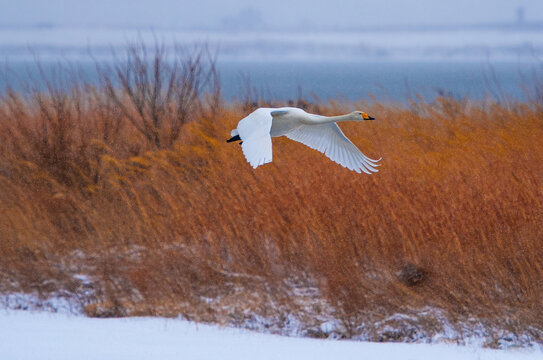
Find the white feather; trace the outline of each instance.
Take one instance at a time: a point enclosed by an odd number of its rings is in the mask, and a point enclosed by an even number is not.
[[[377,160],[372,160],[366,157],[341,131],[336,123],[330,123],[321,125],[303,125],[286,134],[287,138],[300,142],[309,147],[321,152],[335,162],[349,169],[360,173],[360,169],[367,174],[379,171],[375,168]]]
[[[236,130],[243,142],[242,145],[242,150],[247,160],[251,165],[254,168],[272,161],[272,145],[270,132],[272,123],[272,117],[269,109],[259,108],[239,122]]]
[[[242,150],[244,155],[253,168],[272,161],[272,136],[285,136],[323,153],[333,161],[345,167],[358,173],[364,172],[370,174],[377,171],[377,163],[380,159],[374,160],[367,157],[345,136],[336,123],[337,121],[362,120],[367,118],[366,114],[359,112],[337,117],[326,117],[307,113],[301,109],[285,107],[286,108],[259,108],[240,121],[236,129],[232,130],[231,136],[239,135],[242,141]]]

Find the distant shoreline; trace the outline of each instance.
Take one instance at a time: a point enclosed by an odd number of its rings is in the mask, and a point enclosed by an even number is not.
[[[168,46],[176,45],[189,47],[205,43],[213,50],[217,49],[221,58],[231,61],[242,60],[330,61],[334,60],[355,61],[539,61],[543,58],[543,23],[536,22],[524,24],[465,26],[452,26],[380,27],[369,29],[340,29],[301,31],[284,31],[260,29],[256,31],[241,30],[233,31],[201,29],[195,30],[168,28],[92,27],[49,26],[45,24],[33,27],[0,27],[0,60],[11,59],[33,59],[36,55],[42,58],[80,59],[91,54],[98,58],[111,58],[112,50],[121,51],[128,42],[142,41],[152,47],[157,41]]]

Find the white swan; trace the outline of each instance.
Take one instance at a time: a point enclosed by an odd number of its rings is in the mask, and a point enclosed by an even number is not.
[[[362,121],[375,119],[360,110],[345,115],[328,117],[308,113],[301,109],[290,107],[282,108],[259,108],[240,121],[237,126],[231,133],[232,138],[226,142],[241,140],[242,150],[248,162],[254,168],[272,161],[272,144],[271,137],[285,136],[293,140],[300,142],[313,149],[320,151],[335,162],[358,173],[364,172],[368,174],[379,171],[376,168],[381,159],[373,160],[364,155],[342,132],[336,123],[340,121]]]

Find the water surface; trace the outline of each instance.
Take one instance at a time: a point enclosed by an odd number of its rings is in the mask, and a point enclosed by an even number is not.
[[[244,100],[251,92],[251,97],[270,100],[286,101],[301,96],[310,100],[316,97],[325,101],[331,99],[368,100],[374,97],[380,101],[395,101],[404,102],[419,95],[430,101],[438,95],[445,95],[461,98],[482,99],[486,97],[506,96],[517,99],[526,99],[522,85],[533,80],[532,72],[542,66],[534,63],[496,62],[492,63],[478,62],[361,62],[347,61],[341,62],[317,61],[219,61],[218,66],[224,98],[228,100]],[[8,84],[19,91],[28,80],[37,79],[40,83],[40,76],[33,61],[20,61],[5,63],[3,74],[0,78],[0,87],[2,91]],[[89,60],[69,64],[86,80],[92,83],[98,83],[95,64]],[[58,62],[41,61],[41,65],[44,73],[48,76],[55,73]],[[68,76],[64,85],[68,86],[70,82]]]

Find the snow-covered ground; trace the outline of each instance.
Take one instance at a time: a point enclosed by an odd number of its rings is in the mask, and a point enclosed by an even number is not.
[[[137,318],[99,319],[56,313],[7,310],[0,310],[0,359],[20,360],[29,359],[78,359],[125,359],[129,360],[144,359],[166,360],[171,359],[320,359],[392,359],[396,360],[417,359],[482,359],[543,359],[543,353],[538,350],[494,350],[441,344],[437,345],[392,343],[374,343],[351,341],[323,340],[287,337],[256,333],[245,330],[222,328],[215,326],[197,324],[179,319]]]

